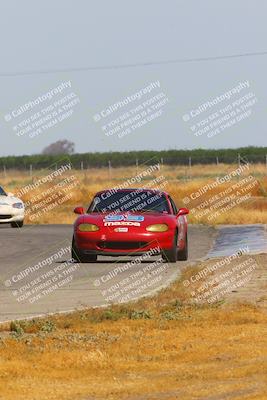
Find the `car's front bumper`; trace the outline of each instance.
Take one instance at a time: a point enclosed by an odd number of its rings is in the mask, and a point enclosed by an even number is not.
[[[152,250],[157,254],[164,250],[170,249],[173,244],[173,236],[174,234],[172,230],[160,233],[138,232],[133,233],[131,232],[126,233],[102,232],[78,232],[76,231],[74,236],[77,249],[84,254],[115,255],[113,256],[131,254],[136,255],[145,253]]]
[[[0,223],[3,223],[20,222],[24,220],[24,209],[17,209],[10,206],[1,206],[0,209]]]

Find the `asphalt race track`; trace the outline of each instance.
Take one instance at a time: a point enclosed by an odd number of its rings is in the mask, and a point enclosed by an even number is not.
[[[189,260],[185,262],[178,262],[174,264],[167,264],[158,256],[145,257],[141,260],[134,257],[99,257],[97,263],[80,264],[71,262],[70,249],[72,234],[72,225],[25,226],[21,229],[13,229],[8,226],[2,225],[0,231],[0,322],[31,317],[49,313],[64,312],[90,306],[103,306],[109,303],[125,302],[152,293],[168,284],[177,277],[183,268],[205,258],[224,256],[232,253],[246,244],[252,252],[263,252],[267,250],[266,229],[263,225],[213,228],[199,225],[189,226]]]

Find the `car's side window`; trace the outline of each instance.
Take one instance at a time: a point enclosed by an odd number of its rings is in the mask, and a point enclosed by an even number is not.
[[[178,212],[177,208],[174,202],[170,196],[169,197],[169,198],[173,211],[174,214],[176,215]]]

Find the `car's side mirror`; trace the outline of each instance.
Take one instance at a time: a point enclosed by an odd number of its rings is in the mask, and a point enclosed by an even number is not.
[[[74,209],[74,213],[77,214],[81,215],[84,214],[84,208],[82,207],[77,207]]]
[[[189,213],[189,209],[185,208],[180,208],[177,214],[177,217],[184,215],[190,214]]]

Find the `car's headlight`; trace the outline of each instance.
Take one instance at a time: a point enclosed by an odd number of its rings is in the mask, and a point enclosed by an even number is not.
[[[23,203],[16,203],[12,204],[12,207],[15,208],[19,209],[23,209],[24,207]]]
[[[92,232],[100,230],[98,226],[93,224],[83,223],[78,226],[79,231],[84,232]]]
[[[164,232],[168,230],[169,228],[167,224],[152,224],[154,225],[150,225],[146,227],[146,230],[150,232]]]

